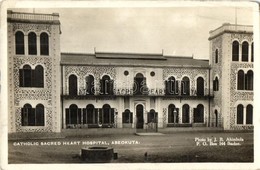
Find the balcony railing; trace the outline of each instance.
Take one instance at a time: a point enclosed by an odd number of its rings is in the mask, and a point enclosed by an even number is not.
[[[51,21],[58,20],[59,18],[59,14],[56,13],[50,14],[28,13],[20,13],[16,12],[8,11],[8,18],[11,19],[29,20],[36,20],[47,21]]]
[[[66,98],[78,98],[82,99],[99,97],[103,98],[104,97],[131,96],[141,96],[158,97],[177,98],[210,98],[214,97],[214,94],[213,89],[207,90],[205,87],[204,94],[197,94],[196,91],[191,90],[190,94],[180,94],[182,93],[176,94],[167,94],[165,93],[165,89],[149,89],[144,93],[135,93],[134,94],[133,89],[114,89],[113,93],[109,93],[103,94],[105,93],[100,93],[98,89],[95,90],[95,93],[89,94],[86,90],[82,89],[79,90],[77,95],[70,95],[68,92],[63,94],[62,96]]]

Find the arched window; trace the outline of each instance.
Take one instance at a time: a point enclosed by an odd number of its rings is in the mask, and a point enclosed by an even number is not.
[[[49,38],[47,33],[41,33],[40,38],[40,54],[43,55],[49,55]]]
[[[253,107],[250,103],[248,106],[247,104],[246,111],[246,124],[252,124],[253,122]]]
[[[38,104],[36,107],[36,120],[35,125],[38,126],[44,126],[44,106],[42,104]]]
[[[19,86],[22,87],[44,87],[44,70],[42,66],[40,65],[36,66],[34,71],[29,65],[24,65],[22,69],[19,70]]]
[[[168,107],[168,123],[179,123],[179,109],[175,107],[175,105],[174,104],[170,104]]]
[[[44,87],[44,70],[42,66],[40,65],[39,65],[35,67],[35,72],[34,70],[35,76],[34,75],[35,82],[34,80],[35,87]]]
[[[94,95],[95,91],[94,86],[94,77],[92,75],[88,75],[87,77],[86,75],[86,94],[89,95]]]
[[[100,94],[103,95],[112,95],[114,94],[113,89],[113,83],[114,85],[113,79],[112,81],[108,75],[104,75],[100,81]]]
[[[22,70],[21,68],[19,71],[19,86],[22,87],[32,87],[32,70],[30,66],[28,65],[24,65]]]
[[[157,117],[158,113],[154,111],[156,110],[152,109],[151,109],[149,113],[148,111],[147,118],[147,123],[157,123]]]
[[[182,80],[181,85],[181,91],[182,95],[189,95],[190,93],[190,81],[188,77],[184,77]]]
[[[129,111],[131,110],[127,109],[123,112],[122,118],[123,118],[122,122],[123,120],[123,123],[133,123],[133,113]]]
[[[197,96],[204,96],[204,79],[202,77],[198,77],[197,80]]]
[[[232,61],[239,61],[239,45],[238,41],[234,41],[232,44]]]
[[[218,55],[219,57],[218,49],[216,49],[215,54],[215,63],[218,63]]]
[[[243,70],[239,70],[238,72],[237,81],[237,89],[240,90],[244,90],[245,89],[245,85],[244,72]]]
[[[77,77],[74,75],[70,75],[69,78],[69,95],[76,96],[77,94]]]
[[[213,90],[215,91],[219,91],[219,82],[218,77],[215,77],[215,80],[213,82]]]
[[[165,81],[166,95],[172,95],[177,94],[179,93],[179,89],[178,86],[179,82],[174,79],[176,78],[172,76],[168,78],[169,79]]]
[[[246,75],[245,77],[246,81],[246,85],[245,83],[246,88],[244,89],[249,90],[253,90],[253,71],[251,70],[249,70]]]
[[[148,93],[148,88],[146,82],[146,78],[142,75],[144,74],[139,73],[137,74],[136,75],[134,79],[134,85],[133,90],[134,94],[139,95],[149,94]]]
[[[34,111],[31,105],[29,104],[25,104],[22,109],[21,112],[21,122],[22,126],[29,126],[33,125],[33,122],[31,122],[32,118],[33,115],[34,117],[34,114],[32,114]]]
[[[102,113],[101,115],[100,113],[99,121],[103,124],[114,124],[114,109],[111,109],[110,105],[106,104],[104,106],[103,104]]]
[[[78,106],[74,104],[71,104],[69,108],[70,109],[66,109],[66,124],[69,125],[67,124],[72,124],[76,125],[77,124],[81,124],[81,109],[78,109]]]
[[[243,116],[244,112],[244,108],[243,105],[239,104],[237,107],[237,124],[243,124],[243,118],[244,120]]]
[[[252,43],[251,46],[251,62],[254,62],[254,43]]]
[[[95,109],[95,108],[92,104],[88,104],[86,107],[86,109],[83,109],[83,124],[97,124],[98,122],[98,116],[97,109]]]
[[[36,109],[34,108],[29,104],[25,104],[22,109],[21,114],[21,122],[22,126],[44,126],[44,106],[42,104],[38,104],[36,107]]]
[[[184,104],[182,108],[182,123],[190,123],[190,108],[188,104]]]
[[[29,55],[37,55],[37,37],[35,33],[34,32],[30,32],[28,35],[28,49]]]
[[[246,42],[246,41],[242,43],[242,61],[248,61],[249,46],[248,42]]]
[[[24,50],[24,35],[21,31],[17,31],[19,32],[16,32],[15,36],[15,40],[16,54],[24,54],[25,53]]]
[[[194,123],[204,123],[204,106],[201,104],[200,103],[197,107],[197,108],[194,109]]]

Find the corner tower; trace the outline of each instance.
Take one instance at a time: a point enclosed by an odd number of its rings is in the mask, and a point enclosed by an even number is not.
[[[222,26],[210,32],[209,42],[210,40],[210,54],[211,76],[211,80],[214,92],[214,98],[212,102],[211,119],[211,126],[225,127],[224,129],[236,130],[253,129],[253,79],[254,74],[253,69],[254,54],[253,36],[253,26],[240,25],[224,24]]]
[[[8,104],[9,110],[9,125],[8,129],[9,133],[16,132],[59,132],[61,128],[60,127],[60,64],[60,29],[59,14],[52,14],[16,13],[18,12],[8,11],[7,19],[8,25],[8,82],[9,100]]]

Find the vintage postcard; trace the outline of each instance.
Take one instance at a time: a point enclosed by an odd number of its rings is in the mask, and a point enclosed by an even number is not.
[[[253,2],[171,2],[159,1],[155,2],[99,1],[94,2],[84,1],[47,2],[31,1],[13,2],[2,2],[1,13],[1,111],[5,123],[0,124],[3,130],[1,146],[1,169],[25,168],[34,169],[38,167],[72,169],[70,168],[143,169],[257,169],[257,141],[256,137],[258,120],[256,102],[257,98],[257,83],[255,78],[258,73],[254,64],[259,65],[259,11],[258,4]]]

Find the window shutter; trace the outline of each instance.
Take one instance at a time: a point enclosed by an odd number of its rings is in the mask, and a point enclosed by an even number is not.
[[[31,72],[31,83],[30,87],[39,87],[37,80],[36,82],[37,79],[35,75],[35,73],[36,75],[35,70],[32,69]]]
[[[85,108],[83,108],[83,124],[87,124],[87,109]]]
[[[164,81],[165,87],[165,94],[168,95],[169,94],[168,91],[169,91],[168,88],[168,81],[166,80]]]
[[[154,123],[158,123],[158,112],[155,112],[155,118]]]
[[[43,69],[39,71],[39,78],[38,79],[39,83],[39,87],[44,87],[44,69]]]
[[[115,109],[113,108],[111,108],[111,123],[115,123],[114,117],[115,115]]]
[[[90,91],[91,87],[89,79],[90,79],[89,76],[86,76],[86,80],[85,78],[86,84],[86,94],[90,94]]]
[[[44,126],[44,107],[36,107],[36,124],[35,122],[36,126]]]
[[[97,122],[103,124],[103,109],[100,108],[99,111],[99,122]]]
[[[195,108],[193,110],[193,118],[194,118],[193,122],[196,123],[197,122],[197,118],[198,110],[199,109]]]
[[[24,80],[23,69],[19,69],[19,87],[24,87]]]
[[[81,109],[79,107],[77,113],[78,120],[77,124],[81,124]]]
[[[70,111],[67,107],[67,109],[65,109],[66,115],[66,125],[69,124],[70,124]]]
[[[31,126],[35,126],[36,112],[35,108],[28,108],[28,125]]]
[[[171,80],[168,80],[167,83],[167,87],[168,91],[167,89],[169,95],[172,95],[172,88],[171,84],[172,84]]]
[[[213,80],[213,91],[216,91],[216,80]]]
[[[100,90],[99,94],[104,94],[104,87],[102,79],[100,79]]]
[[[111,80],[109,82],[109,94],[112,95],[114,94],[114,82],[115,81]]]
[[[130,123],[133,123],[133,112],[130,112]]]
[[[187,90],[186,92],[189,96],[190,92],[190,81],[187,81]]]
[[[245,80],[244,85],[245,89],[243,90],[248,90],[248,74],[245,74]]]
[[[175,94],[179,94],[179,81],[175,81]]]
[[[94,120],[93,124],[98,124],[98,109],[96,107],[95,112],[95,120],[94,118],[95,122]]]
[[[181,81],[181,93],[183,96],[184,92],[184,83],[185,82]]]
[[[26,116],[25,109],[23,108],[21,108],[21,124],[22,126],[26,126],[26,125],[25,121],[26,123],[25,119],[26,121]]]
[[[95,83],[94,79],[91,83],[90,93],[93,95],[95,94]]]
[[[44,75],[43,71],[44,73],[42,66],[37,66],[34,71],[32,69],[32,74],[34,77],[33,79],[32,77],[32,82],[34,82],[34,87],[44,87],[44,82],[43,84],[44,79]]]

